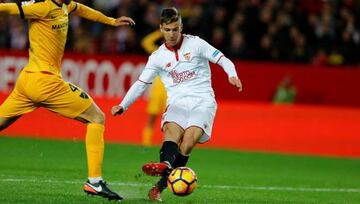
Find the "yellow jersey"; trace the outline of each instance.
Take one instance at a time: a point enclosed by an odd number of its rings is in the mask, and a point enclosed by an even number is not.
[[[28,2],[16,3],[0,3],[0,13],[5,13],[13,15],[19,15],[28,21],[29,27],[29,39],[30,43],[29,54],[29,61],[23,70],[30,72],[47,72],[60,75],[61,62],[64,52],[68,29],[69,14],[74,14],[87,19],[110,25],[115,25],[115,19],[107,16],[80,3],[72,1],[68,5],[64,4],[60,4],[53,0],[33,0]]]

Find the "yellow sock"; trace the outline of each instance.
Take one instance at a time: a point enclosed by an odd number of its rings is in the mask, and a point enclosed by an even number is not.
[[[142,144],[145,146],[151,146],[152,142],[153,128],[147,127],[143,130]]]
[[[103,139],[104,131],[104,125],[92,123],[91,123],[87,125],[87,131],[85,141],[86,139],[86,148],[88,167],[88,177],[91,178],[100,177],[102,174],[102,164],[104,152],[104,137]]]

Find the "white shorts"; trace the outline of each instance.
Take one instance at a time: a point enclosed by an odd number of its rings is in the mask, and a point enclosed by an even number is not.
[[[211,137],[211,133],[217,107],[216,102],[214,98],[204,98],[184,97],[174,103],[168,105],[165,111],[162,116],[161,127],[162,130],[164,124],[168,122],[173,122],[179,125],[185,130],[192,126],[196,126],[201,128],[204,132],[199,141],[199,143],[204,143],[208,141]]]

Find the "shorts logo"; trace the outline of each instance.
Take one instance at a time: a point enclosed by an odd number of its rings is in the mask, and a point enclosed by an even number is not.
[[[185,59],[185,60],[189,61],[191,56],[191,53],[189,52],[187,53],[186,53],[183,55]]]
[[[206,129],[208,127],[207,124],[204,124],[204,129]]]
[[[82,93],[81,91],[80,97],[84,99],[89,99],[89,96],[83,91]]]

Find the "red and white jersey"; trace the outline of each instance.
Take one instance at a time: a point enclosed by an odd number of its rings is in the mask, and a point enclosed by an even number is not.
[[[177,47],[171,47],[164,44],[160,46],[158,50],[152,53],[142,73],[139,78],[139,80],[145,83],[151,83],[156,75],[159,75],[166,89],[168,98],[167,104],[170,104],[180,98],[187,96],[214,98],[214,92],[211,85],[211,73],[209,63],[209,61],[213,63],[217,63],[223,55],[220,51],[215,48],[202,39],[196,36],[188,35],[183,34]]]
[[[222,67],[229,77],[237,77],[236,70],[234,64],[219,51],[205,41],[198,37],[183,34],[179,42],[176,47],[171,47],[164,44],[160,46],[158,50],[153,53],[149,58],[147,63],[138,81],[133,84],[120,104],[125,110],[144,92],[148,84],[152,83],[155,76],[159,75],[167,91],[167,105],[176,103],[174,102],[179,102],[192,97],[204,99],[206,101],[210,101],[216,105],[214,93],[211,84],[211,74],[209,62],[217,63]]]

